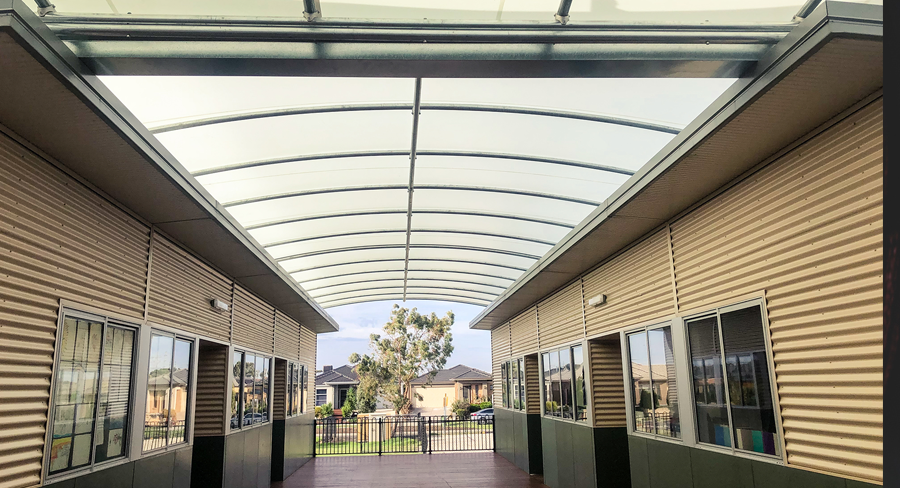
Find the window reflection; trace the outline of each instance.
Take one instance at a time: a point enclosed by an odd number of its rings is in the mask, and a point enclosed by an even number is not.
[[[240,420],[243,412],[241,393],[241,384],[244,376],[243,367],[243,353],[237,352],[233,353],[232,380],[231,420],[230,424],[232,429],[240,428],[241,424]]]
[[[568,348],[559,351],[559,357],[560,365],[559,369],[560,387],[560,413],[563,418],[573,419],[574,415],[572,401],[572,371],[570,353]]]
[[[575,403],[575,416],[576,420],[586,420],[586,393],[584,371],[584,364],[583,351],[581,346],[577,346],[572,349],[575,385],[574,391]]]
[[[560,382],[559,365],[559,357],[558,352],[555,351],[549,354],[549,369],[551,381],[550,388],[550,392],[548,410],[552,416],[561,416],[561,409]]]
[[[634,430],[647,433],[677,438],[681,438],[676,379],[671,327],[659,327],[627,336],[631,379],[631,391],[633,407]]]
[[[189,401],[192,342],[187,341],[164,335],[152,334],[150,343],[149,370],[147,393],[147,401],[143,439],[143,447],[145,451],[155,449],[186,441],[187,406]]]

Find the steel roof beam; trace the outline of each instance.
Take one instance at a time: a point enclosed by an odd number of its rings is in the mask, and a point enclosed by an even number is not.
[[[338,253],[349,252],[378,250],[401,249],[406,249],[407,253],[406,260],[409,261],[408,252],[409,249],[436,249],[481,252],[499,254],[534,260],[540,259],[540,256],[497,248],[487,248],[472,246],[464,246],[437,244],[427,244],[399,245],[387,244],[385,245],[373,245],[355,246],[340,248],[327,249],[285,256],[276,259],[277,262]]]
[[[407,293],[402,285],[396,286],[387,286],[366,288],[330,293],[313,297],[318,301],[322,299],[339,295],[382,290],[396,290],[399,292]],[[434,290],[442,290],[480,294],[488,296],[490,298],[482,298],[485,300],[490,301],[498,295],[463,288],[449,287],[436,287],[424,286],[418,288]],[[409,291],[408,294],[418,294],[415,291]],[[429,292],[421,291],[419,294],[431,293]],[[478,297],[469,297],[473,299],[482,299]],[[356,298],[353,296],[348,296],[344,298]],[[411,290],[417,287],[410,287]],[[334,299],[323,301],[333,301]]]
[[[357,284],[383,282],[398,281],[401,279],[399,278],[386,278],[363,280],[356,280],[322,286],[313,288],[304,288],[307,292],[311,293],[315,291],[342,286]],[[457,283],[496,288],[502,291],[507,287],[504,286],[491,284],[489,283],[462,280],[435,278],[410,278],[409,281],[431,281]]]
[[[330,301],[326,301],[319,304],[324,307],[325,307],[332,303],[339,302],[343,300],[349,300],[363,298],[370,298],[362,301],[377,301],[370,299],[374,297],[389,297],[393,296],[402,297],[402,293],[377,293],[375,294],[362,295],[354,297],[348,297],[344,299],[338,299]],[[492,302],[490,300],[453,294],[435,293],[421,293],[419,294],[414,294],[423,297],[443,297],[460,298],[477,302],[481,301],[485,303],[473,303],[475,304],[484,305]],[[430,298],[417,298],[419,299],[428,299]],[[412,299],[418,299],[416,298],[409,298]]]
[[[308,190],[255,197],[224,203],[223,206],[227,208],[243,205],[288,198],[326,194],[362,191],[395,190],[408,190],[408,185],[373,185],[369,186],[340,187]],[[417,188],[421,190],[440,190],[497,193],[556,200],[591,206],[598,206],[600,202],[561,195],[504,188],[469,186],[459,185],[418,185]]]
[[[338,300],[321,305],[323,309],[352,304],[379,301],[385,301],[392,300],[390,297],[394,295],[385,295],[384,298],[379,299],[367,298],[348,300]],[[474,301],[471,301],[459,298],[447,297],[413,297],[409,300],[425,300],[440,301],[473,305],[481,307],[485,307],[487,304]],[[398,299],[401,297],[397,294]]]
[[[410,260],[413,262],[421,261],[422,262],[446,262],[494,267],[523,272],[528,269],[519,267],[501,264],[466,260],[444,259],[418,258]],[[372,263],[383,262],[404,262],[404,259],[377,259],[373,260],[351,261],[325,265],[321,265],[313,267],[287,271],[289,274],[302,273],[302,272],[347,265]]]
[[[344,212],[292,218],[244,226],[246,230],[252,230],[280,225],[323,219],[347,217],[381,215],[405,214],[407,210],[387,210],[352,212]],[[534,218],[523,216],[485,212],[446,210],[417,210],[416,214],[459,215],[512,220],[529,222],[571,229],[575,227],[574,225],[562,222],[545,219]]]
[[[196,177],[225,172],[271,165],[344,158],[395,156],[406,156],[410,153],[405,150],[376,150],[372,151],[362,151],[301,155],[241,163],[196,171],[191,174]],[[418,150],[417,155],[422,156],[438,156],[488,158],[515,160],[570,166],[609,172],[629,176],[633,175],[634,171],[624,168],[565,159],[515,154],[471,151],[437,150]]]
[[[412,229],[411,233],[436,233],[457,234],[498,238],[528,242],[550,246],[556,245],[554,242],[529,237],[493,233],[473,231],[457,230],[427,229]],[[348,237],[366,235],[401,233],[407,232],[403,229],[390,229],[386,230],[372,230],[324,235],[285,240],[263,245],[264,248],[270,248],[285,245],[322,239]]]
[[[549,109],[482,104],[420,103],[421,110],[450,111],[471,111],[554,117],[610,124],[674,134],[679,133],[683,127],[678,127],[619,116]],[[266,118],[324,113],[333,113],[363,111],[392,111],[413,109],[413,104],[397,103],[379,103],[375,104],[361,104],[308,107],[295,107],[263,110],[234,114],[214,116],[157,126],[149,128],[152,133],[156,134],[210,125]]]
[[[438,273],[445,273],[485,277],[504,280],[512,282],[515,278],[498,275],[465,271],[432,269],[410,269],[409,272]],[[368,274],[381,273],[402,273],[403,269],[396,269],[375,270],[365,271],[361,271],[349,273],[344,273],[306,280],[302,283],[307,283],[336,278]],[[410,278],[414,280],[426,278]],[[433,278],[439,281],[440,278]]]
[[[414,103],[412,109],[413,120],[412,125],[411,148],[409,157],[410,163],[408,189],[408,202],[405,251],[403,296],[405,302],[406,290],[406,284],[409,261],[413,208],[414,178],[419,120],[421,112],[421,95],[422,79],[418,77],[415,81],[414,96]]]

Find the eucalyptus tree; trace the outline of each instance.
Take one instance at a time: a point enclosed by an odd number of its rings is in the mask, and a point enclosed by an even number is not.
[[[371,334],[370,341],[371,354],[361,355],[353,353],[348,360],[355,365],[362,391],[362,384],[371,385],[366,391],[357,394],[370,394],[372,389],[376,390],[373,394],[382,396],[391,403],[396,414],[407,414],[412,404],[412,391],[411,382],[425,372],[429,372],[426,384],[430,384],[435,374],[444,367],[453,350],[451,328],[454,322],[454,314],[449,310],[444,317],[439,317],[434,313],[427,315],[420,315],[415,308],[407,309],[395,304],[391,312],[390,321],[385,324],[382,334]]]

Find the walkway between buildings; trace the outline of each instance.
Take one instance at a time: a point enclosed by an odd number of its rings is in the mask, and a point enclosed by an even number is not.
[[[530,476],[517,468],[501,456],[492,452],[475,453],[409,454],[374,456],[322,456],[314,458],[285,481],[272,484],[272,488],[344,488],[349,487],[372,488],[474,488],[546,488],[540,477]]]

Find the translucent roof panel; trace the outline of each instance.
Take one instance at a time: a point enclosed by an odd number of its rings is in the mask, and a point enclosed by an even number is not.
[[[577,0],[572,2],[570,13],[571,21],[657,21],[690,22],[788,22],[804,2],[800,0],[621,0],[614,2]],[[323,18],[341,18],[399,20],[515,21],[520,20],[552,21],[559,4],[557,0],[320,0]],[[233,0],[195,0],[188,2],[181,0],[60,0],[57,7],[60,12],[149,15],[186,15],[303,18],[303,2],[296,0],[261,0],[252,2]]]
[[[177,159],[309,294],[324,307],[367,301],[415,299],[453,301],[485,305],[496,298],[654,156],[734,81],[717,79],[424,79],[421,86],[418,126],[411,110],[416,100],[415,79],[250,78],[210,77],[191,78],[101,77]]]

